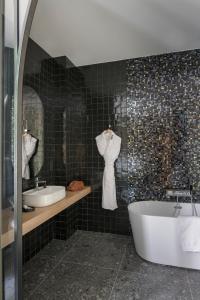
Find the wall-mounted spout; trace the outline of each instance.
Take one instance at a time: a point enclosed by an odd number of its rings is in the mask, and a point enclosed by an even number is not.
[[[166,192],[166,196],[167,198],[174,197],[191,197],[191,192],[190,190],[182,189],[184,190],[180,189],[167,189]]]

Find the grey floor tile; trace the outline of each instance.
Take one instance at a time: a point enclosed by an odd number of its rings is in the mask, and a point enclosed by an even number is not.
[[[130,241],[127,246],[120,269],[126,271],[128,271],[141,272],[145,270],[157,268],[157,267],[161,265],[154,264],[143,259],[137,254],[135,249],[133,241]]]
[[[157,269],[157,273],[153,270],[144,271],[139,273],[138,272],[120,271],[112,294],[112,300],[121,300],[125,299],[127,300],[131,299],[150,300],[192,300],[189,287],[187,280],[187,275],[185,270],[178,270],[175,268],[165,267],[161,267]]]
[[[82,236],[84,232],[88,232],[89,231],[78,230],[77,229],[69,239],[67,239],[67,242],[70,238],[70,240],[74,240],[75,242]]]
[[[57,263],[57,258],[48,258],[48,256],[45,256],[37,255],[27,263],[26,264],[23,269],[23,288],[24,296],[26,296],[33,292],[36,287],[44,280],[56,265]]]
[[[188,274],[189,282],[193,298],[193,300],[199,300],[200,298],[200,270],[187,270]]]
[[[99,266],[109,268],[116,268],[118,267],[127,244],[129,240],[129,238],[125,236],[118,235],[112,234],[102,233],[82,232],[82,235],[79,240],[76,244],[76,247],[70,249],[67,253],[64,259],[69,262],[78,263],[90,266]]]
[[[38,300],[42,299],[47,300],[90,300],[88,299],[95,300],[104,300],[108,299],[113,285],[116,274],[115,270],[109,269],[100,268],[85,266],[64,262],[63,261],[45,281],[40,287],[29,299],[34,300]]]
[[[26,297],[39,285],[66,254],[70,247],[74,246],[76,244],[75,243],[74,239],[70,239],[66,241],[58,240],[53,240],[28,262],[24,265],[23,270],[23,285],[24,297]]]
[[[187,271],[183,269],[159,265],[148,262],[138,256],[134,248],[132,237],[111,234],[81,231],[77,231],[70,239],[66,241],[54,240],[29,262],[24,267],[24,287],[25,295],[24,299],[43,299],[68,300],[72,299],[84,300],[88,299],[101,300],[132,300],[136,299],[145,300],[191,300],[191,288],[193,295],[193,300],[200,300],[200,290],[199,286],[200,278],[200,271]],[[115,283],[111,299],[110,295],[114,282]],[[116,282],[115,281],[118,267],[120,267]]]
[[[122,293],[125,288],[124,285],[124,281],[127,275],[127,285],[129,285],[129,277],[130,279],[130,284],[133,284],[133,287],[129,286],[129,289],[127,289],[127,293],[133,294],[133,299],[151,299],[162,300],[175,299],[186,300],[191,299],[190,287],[188,282],[187,271],[184,269],[166,266],[152,263],[142,259],[136,252],[133,242],[130,242],[127,246],[126,250],[120,269],[122,270],[121,274],[121,280],[119,276],[120,287],[122,285]],[[120,299],[120,291],[116,293],[116,300]]]
[[[53,239],[50,243],[43,248],[39,253],[40,256],[58,257],[59,255],[59,257],[65,254],[66,253],[62,253],[69,247],[66,241],[61,240]]]
[[[127,235],[114,234],[110,233],[97,232],[91,231],[77,230],[75,234],[79,237],[77,238],[83,238],[83,239],[87,238],[88,239],[101,238],[113,239],[122,239],[126,241],[131,241],[132,239],[132,237]]]
[[[79,238],[80,237],[74,234],[68,239],[66,241],[64,240],[53,239],[52,241],[39,252],[39,255],[46,255],[50,257],[55,257],[55,255],[58,259],[61,257],[66,254],[66,252],[78,242]]]

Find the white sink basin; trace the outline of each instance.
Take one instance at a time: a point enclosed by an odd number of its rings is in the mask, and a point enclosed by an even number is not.
[[[43,207],[51,205],[55,203],[64,198],[66,194],[65,187],[63,186],[47,186],[46,188],[42,187],[39,187],[37,191],[37,189],[32,189],[27,191],[23,193],[23,203],[29,206],[34,207]]]

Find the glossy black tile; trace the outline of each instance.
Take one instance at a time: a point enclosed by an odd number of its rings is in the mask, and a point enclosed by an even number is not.
[[[165,200],[165,189],[173,187],[188,188],[189,184],[193,184],[195,200],[199,201],[199,145],[198,141],[199,121],[199,78],[200,74],[199,55],[199,50],[106,63],[77,68],[65,57],[51,58],[43,52],[39,56],[40,50],[36,46],[32,47],[31,42],[27,57],[25,83],[31,85],[40,95],[43,102],[45,113],[45,158],[42,170],[39,175],[46,178],[49,184],[65,185],[74,178],[81,178],[88,184],[92,184],[95,188],[92,194],[82,200],[75,206],[65,211],[55,218],[54,233],[57,238],[64,239],[71,235],[77,228],[87,230],[126,234],[130,234],[130,227],[127,208],[128,202],[153,199]],[[110,123],[113,129],[122,139],[122,145],[120,155],[115,165],[118,209],[114,211],[107,211],[101,208],[101,184],[104,165],[103,159],[98,153],[95,141],[95,137],[107,128]]]

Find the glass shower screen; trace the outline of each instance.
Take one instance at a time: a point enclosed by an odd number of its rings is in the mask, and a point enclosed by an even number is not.
[[[16,161],[16,120],[18,105],[15,95],[16,93],[15,80],[18,67],[18,39],[19,35],[18,24],[19,23],[18,18],[19,11],[18,6],[18,1],[14,0],[6,0],[0,1],[1,7],[1,78],[1,118],[0,122],[1,130],[1,175],[0,179],[1,191],[1,280],[1,298],[7,300],[22,299],[21,294],[21,229],[19,226],[21,215],[18,215],[18,206],[16,194],[17,193],[15,175]]]
[[[0,47],[0,95],[1,99],[0,106],[0,246],[0,300],[23,300],[22,289],[22,177],[21,167],[22,123],[22,96],[23,68],[25,57],[27,44],[32,20],[37,3],[37,0],[0,0],[0,36],[1,40]]]

